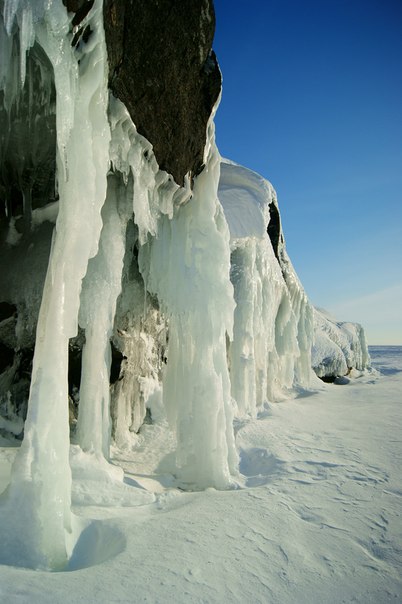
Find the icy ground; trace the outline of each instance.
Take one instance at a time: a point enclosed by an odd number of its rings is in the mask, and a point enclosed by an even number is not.
[[[125,483],[119,482],[119,475],[92,466],[76,447],[72,450],[74,511],[82,520],[91,519],[75,547],[68,572],[49,573],[0,565],[0,604],[116,603],[159,602],[311,604],[402,602],[402,485],[401,458],[402,348],[371,348],[373,362],[382,374],[354,377],[349,383],[323,385],[319,392],[270,406],[260,419],[237,423],[237,445],[241,455],[239,489],[185,493],[175,487],[174,477],[169,473],[169,435],[162,423],[144,426],[135,451],[115,453],[115,460],[125,468]],[[0,448],[0,492],[6,485],[15,447]]]

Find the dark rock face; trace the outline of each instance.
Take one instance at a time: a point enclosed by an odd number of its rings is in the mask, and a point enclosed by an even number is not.
[[[202,171],[207,122],[221,89],[221,76],[215,55],[211,50],[215,27],[213,0],[127,0],[104,0],[104,22],[109,64],[109,88],[126,106],[139,132],[151,142],[160,168],[172,174],[177,184],[183,184],[185,176],[189,171],[193,177]],[[79,30],[79,26],[92,7],[94,0],[62,0],[68,11],[75,13],[72,24],[78,27],[75,37],[86,34]]]
[[[215,19],[212,0],[130,0],[123,3],[118,0],[106,0],[104,7],[104,19],[109,62],[109,85],[114,94],[125,104],[139,132],[151,142],[160,168],[172,174],[178,184],[183,184],[185,174],[190,171],[193,177],[202,170],[207,123],[221,88],[221,76],[214,54],[211,49],[215,26]]]

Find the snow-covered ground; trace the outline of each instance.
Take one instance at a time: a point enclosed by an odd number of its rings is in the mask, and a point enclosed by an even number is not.
[[[258,418],[236,424],[236,438],[241,461],[238,488],[222,491],[184,492],[175,487],[169,452],[174,445],[164,424],[144,425],[135,450],[115,453],[115,461],[125,468],[124,484],[118,474],[99,467],[95,471],[77,447],[72,450],[74,511],[81,525],[89,523],[75,546],[68,572],[43,572],[0,564],[0,600],[1,604],[114,603],[210,602],[269,603],[394,603],[402,601],[402,487],[401,458],[402,348],[371,348],[372,361],[381,374],[368,373],[341,384],[324,384],[317,392],[272,405]],[[0,492],[6,485],[15,447],[0,448]],[[0,544],[1,560],[7,559],[4,544]]]

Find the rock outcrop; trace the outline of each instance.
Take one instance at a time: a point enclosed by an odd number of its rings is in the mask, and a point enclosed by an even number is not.
[[[125,2],[106,0],[104,4],[104,21],[109,64],[109,86],[114,95],[124,103],[139,132],[151,142],[160,168],[172,174],[177,184],[183,184],[186,173],[196,176],[202,170],[207,121],[220,93],[221,75],[212,47],[215,25],[215,16],[212,0],[184,0],[179,3],[174,0],[132,0]],[[94,1],[63,0],[68,9],[75,13],[75,22],[78,28]],[[82,35],[89,35],[83,26]]]
[[[332,317],[324,310],[314,308],[314,344],[312,350],[312,366],[318,377],[327,382],[333,382],[340,378],[366,369],[371,365],[364,330],[360,324],[356,323],[338,321]]]
[[[133,0],[123,3],[112,0],[107,0],[104,7],[106,39],[109,59],[109,75],[110,89],[126,106],[139,132],[151,142],[159,167],[172,175],[178,184],[183,184],[185,175],[189,172],[195,176],[202,170],[207,123],[220,92],[221,77],[215,54],[211,51],[215,25],[214,8],[211,0],[184,0],[178,3],[174,0]]]

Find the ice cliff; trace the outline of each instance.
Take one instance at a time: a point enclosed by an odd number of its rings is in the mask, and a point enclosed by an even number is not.
[[[332,325],[312,308],[287,255],[274,188],[258,174],[220,158],[215,142],[213,119],[220,88],[220,75],[211,47],[214,25],[213,4],[206,0],[178,9],[173,1],[125,3],[93,1],[38,1],[6,0],[0,4],[0,194],[1,200],[0,233],[0,433],[22,437],[25,419],[24,437],[14,465],[10,485],[0,498],[1,513],[8,517],[30,517],[29,528],[21,539],[6,524],[0,524],[0,535],[10,556],[6,562],[36,567],[63,568],[70,554],[76,520],[71,512],[70,438],[102,468],[109,458],[111,441],[120,448],[132,447],[143,422],[162,402],[176,440],[175,477],[182,488],[229,487],[236,481],[238,462],[233,429],[233,416],[254,416],[268,404],[310,387],[315,372],[322,377],[368,366],[367,349],[361,327]]]

